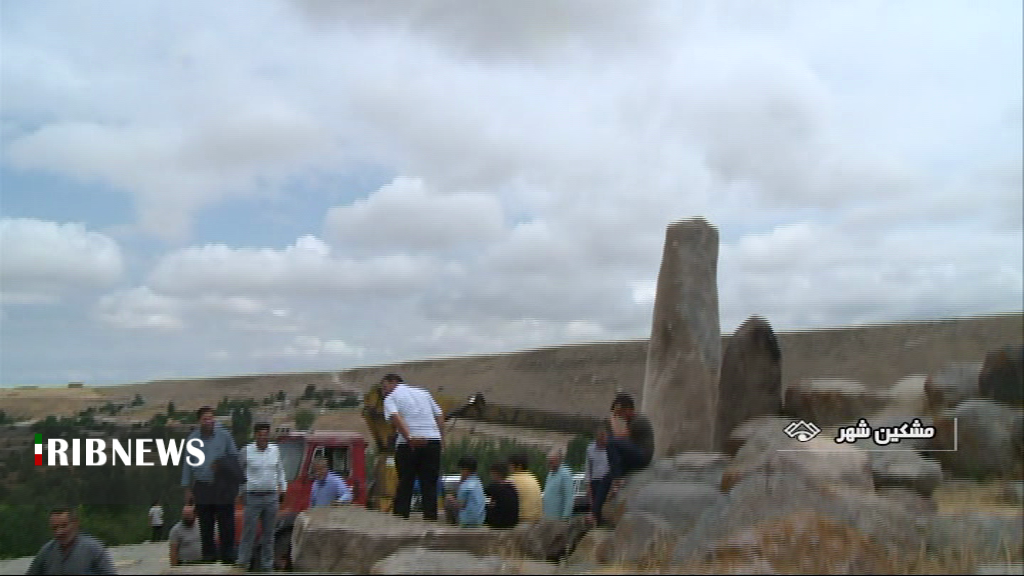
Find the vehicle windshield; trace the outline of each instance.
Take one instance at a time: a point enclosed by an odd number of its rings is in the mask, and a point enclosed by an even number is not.
[[[287,482],[292,482],[298,474],[300,467],[303,454],[303,442],[281,442],[279,447],[282,463],[285,473]]]

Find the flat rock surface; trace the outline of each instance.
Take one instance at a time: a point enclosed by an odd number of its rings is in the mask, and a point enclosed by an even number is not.
[[[119,546],[108,548],[117,573],[126,575],[141,574],[239,574],[244,572],[229,565],[218,564],[196,565],[172,568],[169,564],[167,542],[152,543],[148,542],[142,544]],[[34,558],[30,556],[21,558],[0,561],[0,575],[25,574]]]

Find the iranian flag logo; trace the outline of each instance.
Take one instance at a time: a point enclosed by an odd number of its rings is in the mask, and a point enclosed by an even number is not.
[[[35,436],[35,466],[42,466],[43,464],[42,453],[43,447],[42,436],[38,432]]]

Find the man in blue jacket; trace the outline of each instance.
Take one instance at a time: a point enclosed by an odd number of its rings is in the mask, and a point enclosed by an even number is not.
[[[185,505],[193,504],[199,523],[203,561],[221,561],[227,564],[235,563],[235,501],[238,494],[238,488],[244,481],[238,456],[237,448],[229,431],[216,422],[213,409],[207,405],[197,410],[198,426],[187,439],[199,439],[203,441],[202,450],[206,458],[200,466],[190,466],[187,461],[183,464],[181,484],[185,489]],[[219,532],[219,543],[215,542],[214,536],[215,524]]]

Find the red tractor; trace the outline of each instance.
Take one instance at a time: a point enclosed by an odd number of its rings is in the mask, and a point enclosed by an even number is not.
[[[327,461],[329,468],[344,479],[353,492],[352,504],[365,506],[367,494],[365,456],[366,442],[362,435],[347,431],[316,431],[312,432],[292,432],[280,434],[273,440],[279,447],[288,485],[286,493],[279,509],[275,530],[275,569],[291,569],[291,538],[294,521],[298,514],[309,507],[312,482],[312,466],[315,459],[322,457]],[[236,544],[240,542],[244,527],[244,505],[240,503],[236,508]],[[260,557],[258,534],[252,556],[254,563]]]

